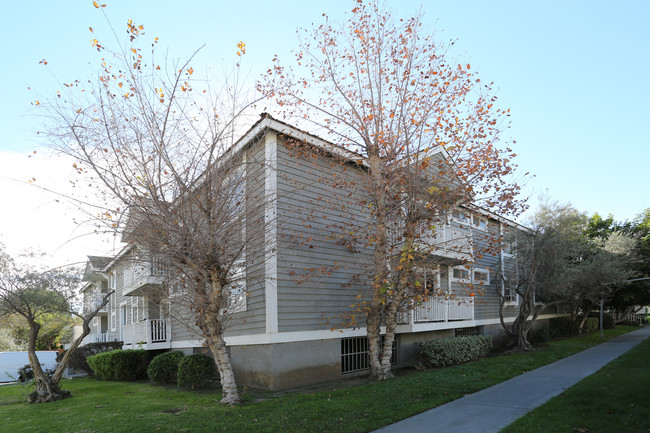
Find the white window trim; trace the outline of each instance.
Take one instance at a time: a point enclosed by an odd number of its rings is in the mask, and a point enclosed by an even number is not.
[[[516,292],[515,290],[509,289],[512,295],[513,292],[514,294],[515,301],[510,301],[506,300],[504,303],[504,306],[518,306],[520,297],[519,296]],[[506,291],[505,282],[502,278],[500,286],[500,289],[502,296],[506,297]]]
[[[234,271],[232,277],[237,283],[237,289],[233,290],[230,286],[228,289],[228,312],[232,314],[235,313],[239,313],[247,311],[247,300],[248,296],[246,284],[246,263],[245,254],[242,254],[243,258],[239,260],[233,265]]]
[[[417,273],[424,275],[424,283],[425,287],[430,278],[433,280],[433,295],[441,290],[441,272],[439,268],[429,268],[415,267],[414,270]]]
[[[471,214],[471,227],[477,230],[486,231],[488,231],[488,219],[485,217],[481,215],[475,214]],[[476,225],[474,222],[475,218],[476,219],[485,223],[485,227],[481,227],[480,225]]]
[[[471,283],[472,278],[472,272],[471,268],[469,268],[463,265],[459,265],[461,266],[456,266],[452,268],[451,278],[450,278],[452,282],[465,283]],[[459,269],[464,271],[467,272],[468,276],[467,278],[460,278],[454,277],[454,272],[452,272],[456,269]]]
[[[468,226],[472,226],[472,213],[466,210],[461,209],[457,208],[449,212],[450,221],[454,221]],[[453,212],[458,212],[466,217],[463,218],[458,218],[453,216]]]
[[[490,271],[489,269],[479,268],[473,268],[471,269],[472,279],[472,283],[476,284],[485,285],[490,285]],[[477,273],[475,272],[485,273],[487,276],[486,280],[481,280],[477,279],[475,275]]]
[[[116,324],[116,316],[117,318],[116,311],[114,310],[112,311],[111,312],[111,331],[115,331],[117,329]]]

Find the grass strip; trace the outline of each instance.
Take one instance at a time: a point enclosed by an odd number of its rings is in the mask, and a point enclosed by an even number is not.
[[[416,372],[379,383],[369,383],[351,388],[305,394],[294,393],[255,402],[261,396],[269,397],[268,393],[248,393],[246,403],[236,407],[224,407],[218,404],[221,395],[215,391],[193,392],[171,387],[156,386],[143,382],[104,382],[93,379],[77,379],[63,382],[63,387],[73,392],[73,397],[62,401],[38,405],[24,404],[25,389],[19,385],[0,386],[0,409],[1,431],[10,433],[69,432],[267,432],[367,432],[448,402],[575,353],[600,343],[600,335],[595,334],[551,342],[534,352],[504,354],[449,368]],[[606,340],[637,328],[621,326],[606,332]]]
[[[647,397],[650,386],[650,340],[646,340],[635,347],[594,374],[584,379],[572,387],[508,426],[501,433],[576,432],[583,433],[608,432],[627,433],[650,432],[650,412]]]

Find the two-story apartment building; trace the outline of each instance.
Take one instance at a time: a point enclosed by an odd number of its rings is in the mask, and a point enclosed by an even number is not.
[[[243,269],[244,283],[232,297],[234,320],[225,335],[238,384],[273,389],[278,389],[335,379],[367,369],[367,346],[364,327],[344,328],[341,321],[364,288],[358,277],[371,258],[371,250],[352,247],[336,240],[332,232],[350,217],[360,222],[369,217],[361,205],[349,200],[343,210],[336,203],[337,191],[330,180],[334,169],[338,176],[355,176],[354,165],[332,164],[329,154],[342,151],[330,143],[268,116],[263,116],[234,146],[248,161],[245,171],[247,195],[252,191],[263,198],[259,216],[248,219],[244,232],[247,238]],[[487,254],[486,242],[506,230],[524,229],[517,224],[476,208],[459,207],[447,214],[426,242],[434,245],[432,266],[420,269],[426,285],[443,294],[406,308],[401,317],[394,359],[399,365],[413,360],[417,353],[414,342],[441,337],[475,333],[496,333],[499,329],[499,292],[505,289],[499,273],[515,259],[506,246]],[[184,291],[165,285],[165,262],[130,243],[115,257],[90,257],[85,274],[84,297],[91,304],[103,291],[115,290],[106,309],[92,323],[93,330],[87,341],[123,341],[125,348],[182,350],[187,353],[207,350],[190,314],[175,306],[182,304]],[[506,320],[513,320],[517,310],[517,297],[507,292]],[[302,143],[323,151],[306,156],[295,150],[295,143]]]

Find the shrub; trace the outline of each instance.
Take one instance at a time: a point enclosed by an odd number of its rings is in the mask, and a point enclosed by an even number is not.
[[[599,329],[599,319],[594,317],[588,317],[583,325],[582,333],[584,334],[591,333]]]
[[[99,343],[91,343],[78,347],[72,354],[68,361],[68,367],[84,371],[89,374],[94,374],[87,362],[87,358],[94,355],[122,348],[123,342],[101,342]],[[58,364],[61,361],[67,350],[58,354],[56,360]]]
[[[31,364],[27,364],[22,367],[18,369],[17,373],[19,382],[25,382],[34,379],[34,373]],[[53,376],[55,369],[43,369],[43,372],[49,377]],[[45,364],[41,364],[42,368]]]
[[[560,317],[558,318],[554,318],[549,320],[550,334],[552,338],[564,338],[573,336],[578,335],[579,329],[578,330],[579,323],[571,318],[569,317]]]
[[[163,353],[154,357],[147,368],[147,375],[150,381],[160,384],[167,384],[176,382],[180,362],[184,356],[183,352],[176,351]]]
[[[604,312],[603,315],[603,329],[614,329],[615,325],[615,321],[613,315],[609,313]],[[600,313],[598,312],[591,312],[588,317],[600,318]]]
[[[636,322],[629,320],[621,320],[623,321],[619,321],[618,324],[624,326],[639,326],[640,324]]]
[[[214,360],[209,356],[202,354],[194,354],[183,357],[179,363],[177,378],[179,386],[188,387],[195,389],[206,384],[208,379],[214,377],[216,373],[216,368]]]
[[[467,362],[484,356],[488,354],[492,347],[492,336],[472,336],[440,339],[416,343],[420,351],[420,357],[423,363],[429,367],[443,367]]]
[[[548,322],[538,322],[538,324],[529,331],[528,338],[529,342],[535,344],[544,343],[549,341],[551,337],[550,334],[550,326]]]
[[[130,381],[147,378],[147,368],[149,361],[149,353],[145,350],[113,350],[115,351],[101,353],[87,358],[87,362],[95,374],[105,380],[126,381]]]

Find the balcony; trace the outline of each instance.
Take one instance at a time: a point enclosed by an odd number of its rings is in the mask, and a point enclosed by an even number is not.
[[[446,224],[441,224],[436,226],[435,230],[427,230],[422,234],[416,242],[417,248],[437,258],[437,262],[443,264],[456,265],[473,260],[473,239],[471,230]],[[389,242],[394,246],[399,247],[403,240],[396,229],[389,229]]]
[[[155,256],[151,260],[139,262],[126,269],[124,273],[124,295],[129,296],[144,296],[149,289],[158,287],[163,283],[166,270],[166,266],[164,260],[159,256]]]
[[[426,248],[431,247],[430,253],[435,256],[445,259],[451,264],[473,261],[473,239],[471,229],[457,227],[447,224],[443,224],[436,227],[436,230],[422,236],[420,244]]]
[[[137,323],[124,326],[124,345],[130,348],[137,348],[141,347],[148,350],[170,348],[171,346],[170,342],[171,336],[170,321],[166,319],[147,319]]]
[[[446,299],[442,297],[433,297],[414,307],[412,310],[400,313],[400,324],[417,323],[444,322],[474,320],[474,297],[455,297],[451,299]]]
[[[90,334],[85,337],[82,344],[97,343],[104,343],[114,341],[119,341],[117,334],[109,332],[101,333]]]
[[[92,295],[88,297],[84,300],[84,312],[86,313],[94,311],[98,307],[102,304],[103,300],[103,294],[95,294],[97,295]],[[97,314],[98,316],[103,314],[107,314],[108,310],[108,304],[100,309]]]

